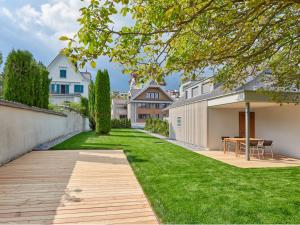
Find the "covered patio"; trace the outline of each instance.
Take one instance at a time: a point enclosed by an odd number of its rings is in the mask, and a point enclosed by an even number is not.
[[[275,154],[273,159],[270,155],[268,155],[263,158],[251,157],[251,160],[247,161],[244,157],[236,157],[236,156],[233,151],[226,154],[225,154],[221,151],[197,151],[197,154],[198,153],[205,156],[225,163],[236,167],[243,168],[262,168],[289,167],[293,167],[300,166],[300,159],[293,158],[286,156]]]
[[[300,165],[300,141],[299,137],[300,129],[300,106],[294,103],[287,104],[282,104],[272,101],[268,98],[251,91],[243,91],[245,92],[234,93],[224,96],[211,99],[208,102],[208,146],[209,152],[204,153],[204,155],[238,166],[239,162],[243,162],[245,167],[264,164],[263,167],[278,166]],[[253,154],[253,149],[251,146],[254,140],[263,143],[271,142],[271,146],[268,146],[268,155]],[[240,143],[242,142],[244,148],[242,152]],[[254,161],[249,164],[244,161]],[[224,139],[227,144],[225,149]],[[271,156],[273,151],[274,157]],[[256,161],[260,163],[252,163]]]

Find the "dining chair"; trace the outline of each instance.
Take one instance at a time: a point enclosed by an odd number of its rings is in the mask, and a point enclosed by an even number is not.
[[[222,136],[221,138],[223,150],[225,149],[225,139],[227,138],[231,138],[228,136]],[[229,149],[228,148],[228,150],[229,150]]]
[[[258,156],[259,157],[260,157],[260,153],[259,151],[261,150],[260,147],[262,144],[261,142],[260,145],[258,140],[250,140],[249,146],[250,154],[253,157],[255,153],[256,152]],[[245,153],[246,151],[246,143],[242,142],[241,144],[240,142],[240,153]]]
[[[262,158],[259,156],[262,156],[264,151],[264,140],[259,140],[257,141],[253,141],[254,147],[253,145],[251,149],[252,153],[252,155],[253,157],[256,150],[257,154],[258,158]],[[250,142],[251,144],[251,141]]]
[[[273,147],[272,149],[273,143],[273,141],[271,140],[265,140],[263,144],[263,150],[262,155],[265,156],[266,151],[270,151],[270,152],[272,156],[272,158],[274,158]]]

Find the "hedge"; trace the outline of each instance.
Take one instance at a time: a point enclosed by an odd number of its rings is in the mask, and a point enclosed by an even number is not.
[[[114,128],[131,128],[131,120],[129,119],[112,119],[111,122],[111,127]]]
[[[160,134],[167,137],[169,136],[169,125],[168,121],[164,120],[156,119],[154,119],[151,118],[146,120],[145,128],[144,129],[151,132]]]
[[[3,95],[5,100],[13,101],[32,106],[43,108],[48,108],[49,102],[49,89],[50,81],[48,77],[49,73],[44,65],[40,63],[37,63],[30,52],[26,51],[16,50],[18,51],[12,50],[9,54],[6,62],[4,68]]]

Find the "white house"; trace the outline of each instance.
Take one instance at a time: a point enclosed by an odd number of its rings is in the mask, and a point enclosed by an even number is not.
[[[184,84],[181,89],[182,93],[180,99],[167,108],[169,111],[170,133],[170,138],[199,146],[201,149],[214,150],[218,150],[222,149],[221,137],[253,137],[273,141],[274,152],[280,154],[300,158],[300,141],[299,137],[300,131],[300,105],[294,103],[299,103],[299,99],[290,98],[290,104],[280,104],[257,90],[265,86],[268,90],[272,89],[272,85],[261,81],[260,76],[240,87],[228,92],[223,90],[222,85],[213,84],[211,78],[197,80]],[[299,90],[291,89],[290,93],[285,93],[289,96],[295,96],[299,94]],[[249,134],[245,131],[249,130]]]
[[[88,98],[88,87],[91,80],[91,74],[88,72],[82,72],[78,71],[74,65],[62,54],[58,54],[54,59],[48,66],[49,76],[51,80],[50,89],[50,103],[55,104],[61,104],[65,102],[79,102],[81,97]]]

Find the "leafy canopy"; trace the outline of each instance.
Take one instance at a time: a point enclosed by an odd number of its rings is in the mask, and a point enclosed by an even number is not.
[[[81,26],[75,37],[71,38],[64,36],[60,39],[69,42],[68,48],[64,49],[64,53],[74,62],[80,61],[82,66],[90,61],[92,66],[96,66],[95,60],[102,55],[108,55],[112,61],[124,64],[124,73],[133,73],[138,76],[138,81],[142,81],[152,78],[159,82],[162,81],[163,77],[174,72],[182,72],[186,78],[191,78],[201,75],[205,68],[212,68],[216,73],[216,81],[223,82],[227,88],[231,88],[244,82],[248,77],[252,76],[265,69],[272,69],[271,79],[277,85],[287,88],[300,86],[299,62],[300,58],[300,35],[299,31],[300,19],[300,0],[294,0],[176,0],[153,0],[149,1],[137,0],[91,0],[86,7],[81,8],[81,16],[78,20]],[[133,25],[124,26],[119,29],[114,27],[113,19],[117,14],[125,17],[132,17]]]

